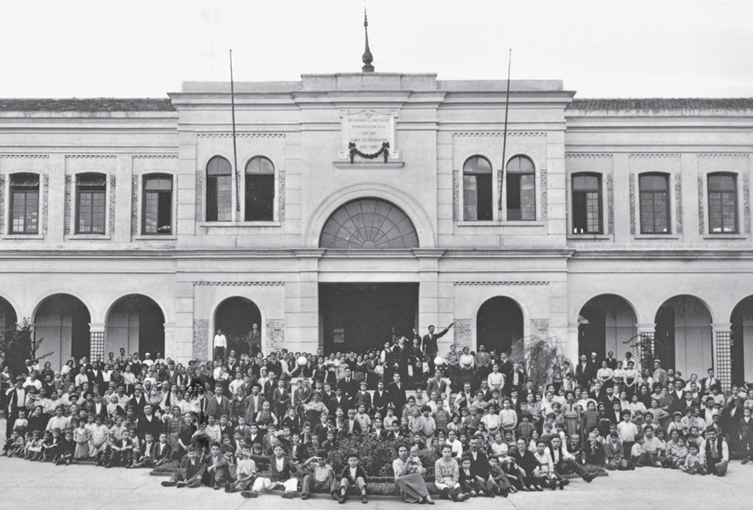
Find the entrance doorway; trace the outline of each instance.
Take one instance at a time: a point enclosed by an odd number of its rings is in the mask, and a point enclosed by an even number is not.
[[[238,356],[243,353],[249,353],[250,349],[246,341],[248,333],[252,330],[253,324],[257,324],[260,330],[262,326],[260,310],[254,302],[244,297],[235,296],[224,300],[218,307],[215,313],[215,328],[211,338],[220,328],[227,339],[228,354],[230,350],[235,350]]]
[[[418,283],[319,283],[321,339],[325,353],[350,351],[359,352],[382,348],[385,342],[391,341],[393,327],[396,335],[403,335],[412,340],[412,329],[417,326],[418,298]]]
[[[519,306],[512,298],[497,296],[486,301],[480,308],[477,314],[477,347],[483,344],[487,352],[496,351],[494,353],[509,352],[514,342],[524,337],[524,329],[523,314]]]

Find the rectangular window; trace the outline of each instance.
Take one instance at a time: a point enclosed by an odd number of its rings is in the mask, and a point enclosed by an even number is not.
[[[10,208],[10,234],[38,234],[39,196],[39,176],[35,174],[15,174],[11,176],[10,188],[11,192],[10,197],[11,201]]]
[[[669,176],[662,174],[644,174],[639,177],[640,197],[640,208],[641,230],[641,234],[671,234],[670,223],[669,184]]]
[[[106,176],[103,174],[80,174],[77,180],[77,211],[76,234],[105,234],[106,207]]]
[[[573,216],[573,234],[599,234],[603,233],[602,226],[602,209],[601,186],[601,179],[600,175],[592,174],[581,174],[572,176],[572,184],[573,188],[572,195],[573,202],[572,206]]]
[[[709,224],[709,232],[726,234],[729,233],[737,233],[737,210],[736,187],[736,176],[733,174],[712,174],[708,176]]]
[[[172,178],[168,175],[152,175],[144,177],[143,218],[143,234],[157,234],[168,235],[172,233]]]
[[[232,175],[218,175],[216,176],[209,176],[207,184],[207,221],[232,221]]]

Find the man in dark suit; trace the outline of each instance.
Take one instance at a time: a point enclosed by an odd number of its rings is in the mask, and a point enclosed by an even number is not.
[[[388,388],[389,401],[394,407],[395,416],[401,419],[402,410],[407,401],[405,386],[401,381],[401,376],[398,372],[393,375],[393,383],[390,384]]]
[[[331,416],[334,416],[337,408],[339,407],[343,409],[346,413],[351,407],[350,399],[345,396],[341,387],[337,387],[335,392],[335,396],[331,399],[327,405],[327,407]]]
[[[468,451],[463,454],[462,460],[470,460],[471,464],[470,471],[472,475],[484,480],[481,484],[482,489],[486,496],[494,497],[495,495],[492,484],[489,482],[490,476],[490,467],[487,455],[480,449],[480,439],[477,435],[470,439],[470,447]]]
[[[702,394],[709,394],[712,392],[713,388],[717,388],[720,393],[721,391],[721,385],[719,379],[714,377],[714,372],[713,368],[709,368],[707,372],[708,376],[700,380],[701,386],[700,390]]]
[[[163,423],[152,413],[152,406],[149,404],[145,404],[143,412],[143,416],[140,417],[137,428],[139,436],[143,439],[147,433],[151,434],[153,438],[158,438],[163,427]]]
[[[438,352],[438,339],[445,335],[454,324],[452,323],[439,333],[435,333],[435,328],[433,324],[428,327],[428,334],[423,337],[421,344],[421,349],[427,359],[429,365],[430,373],[434,373],[435,368],[434,364],[434,360],[437,356]],[[418,336],[416,330],[414,330],[414,335]]]
[[[228,398],[223,395],[222,390],[222,386],[216,384],[214,395],[208,399],[206,413],[209,416],[214,416],[218,421],[222,415],[231,416],[231,404]]]
[[[104,379],[102,371],[99,362],[94,361],[91,370],[87,372],[87,376],[91,387],[94,388],[96,385],[99,389],[100,393],[104,393]]]
[[[337,388],[342,389],[345,397],[351,399],[355,396],[358,391],[358,384],[352,376],[352,371],[349,367],[345,369],[345,376],[337,382]]]
[[[245,415],[246,423],[250,424],[255,422],[256,415],[261,411],[262,405],[265,400],[264,396],[260,392],[260,386],[256,383],[252,385],[251,394],[246,397],[246,411]]]
[[[674,388],[669,395],[670,399],[669,406],[667,411],[671,417],[675,413],[673,412],[679,411],[684,414],[686,406],[685,401],[685,392],[683,388],[684,386],[682,380],[676,379],[674,384]]]
[[[607,367],[613,370],[617,369],[617,361],[615,357],[614,359],[614,355],[613,351],[609,351],[605,360],[607,363]]]
[[[356,413],[354,409],[350,408],[347,413],[347,416],[343,424],[343,428],[341,434],[343,438],[348,438],[354,436],[360,435],[362,431],[360,424],[355,418]]]
[[[375,412],[379,412],[382,416],[386,416],[387,407],[389,403],[389,395],[385,388],[384,382],[380,380],[377,383],[377,388],[374,393],[372,399],[373,408]]]
[[[588,361],[586,356],[587,355],[583,354],[580,356],[580,360],[576,367],[576,378],[580,387],[583,388],[589,388],[591,379],[595,376],[595,370]]]
[[[252,330],[250,330],[246,337],[246,341],[248,346],[250,355],[254,357],[262,350],[261,339],[261,334],[258,328],[258,324],[252,324]]]
[[[560,475],[572,472],[580,476],[585,482],[591,482],[596,475],[592,474],[587,471],[577,463],[573,455],[568,452],[562,445],[561,440],[559,436],[555,436],[551,440],[549,448],[550,453],[554,467],[555,472]]]

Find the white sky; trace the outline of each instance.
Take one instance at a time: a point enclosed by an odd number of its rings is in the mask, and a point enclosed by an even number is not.
[[[368,0],[370,42],[377,72],[437,72],[439,79],[505,79],[508,48],[512,48],[512,79],[560,79],[581,97],[753,97],[753,1],[625,0],[432,0]],[[299,80],[302,73],[359,72],[363,49],[362,0],[30,0],[4,2],[0,11],[0,97],[164,97],[167,92],[178,91],[183,80],[228,81],[228,48],[233,48],[235,81]]]

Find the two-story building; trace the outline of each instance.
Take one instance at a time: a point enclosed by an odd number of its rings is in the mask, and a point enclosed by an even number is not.
[[[753,99],[579,100],[558,81],[511,81],[507,130],[505,81],[441,81],[433,74],[353,73],[303,76],[300,82],[235,83],[235,149],[229,83],[187,82],[167,99],[0,100],[0,302],[6,324],[30,317],[55,369],[72,357],[107,357],[108,352],[159,352],[179,361],[209,358],[215,330],[242,340],[257,323],[265,350],[332,351],[377,349],[395,333],[409,335],[412,328],[456,326],[441,340],[440,353],[450,344],[507,350],[515,339],[533,336],[557,338],[572,359],[582,352],[625,354],[638,337],[654,339],[657,357],[687,375],[715,367],[725,383],[753,380],[753,239],[751,235],[751,154],[753,150]]]

